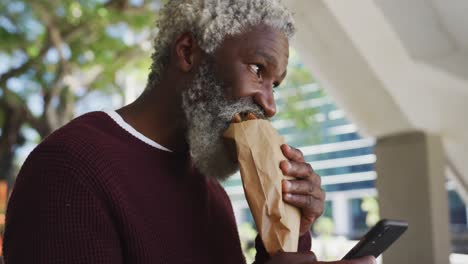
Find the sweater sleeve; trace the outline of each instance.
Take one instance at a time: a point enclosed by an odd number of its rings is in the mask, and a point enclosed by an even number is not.
[[[80,179],[94,173],[90,166],[60,149],[46,150],[35,150],[26,161],[19,174],[7,208],[6,222],[4,238],[4,255],[5,263],[66,263],[70,264],[87,263],[118,264],[123,262],[119,239],[109,212],[103,202]]]
[[[255,260],[253,264],[261,264],[265,263],[270,259],[270,255],[267,252],[259,235],[258,234],[255,240],[256,253]],[[311,236],[310,232],[308,232],[300,237],[299,236],[298,252],[307,252],[311,250]]]

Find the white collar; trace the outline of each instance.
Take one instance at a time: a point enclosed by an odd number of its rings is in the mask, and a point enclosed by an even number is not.
[[[105,113],[110,117],[121,127],[129,133],[138,139],[151,146],[155,148],[170,152],[173,152],[154,141],[150,139],[138,131],[129,124],[115,111],[102,111]]]

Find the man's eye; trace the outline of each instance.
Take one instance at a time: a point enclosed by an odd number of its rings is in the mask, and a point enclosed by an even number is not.
[[[250,67],[253,72],[257,75],[257,77],[261,78],[261,66],[256,64],[251,64]]]
[[[279,87],[280,83],[278,82],[274,82],[272,86],[273,90],[272,88],[274,94],[275,92],[276,94],[276,89]]]

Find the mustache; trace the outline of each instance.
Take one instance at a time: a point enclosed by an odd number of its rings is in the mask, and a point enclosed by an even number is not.
[[[220,110],[217,116],[217,120],[222,120],[226,128],[228,128],[235,114],[239,113],[241,116],[246,115],[250,113],[254,114],[258,119],[270,120],[265,114],[264,110],[249,97],[245,98],[242,98],[233,102],[229,102],[224,106]]]

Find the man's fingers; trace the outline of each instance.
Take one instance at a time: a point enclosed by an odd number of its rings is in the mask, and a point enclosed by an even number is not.
[[[283,196],[283,200],[288,203],[298,208],[310,210],[310,209],[314,209],[313,210],[314,215],[320,215],[322,214],[324,209],[324,205],[323,201],[312,196],[308,195],[293,194],[289,193],[284,193]]]
[[[247,116],[247,120],[256,120],[257,118],[254,113],[249,112]]]
[[[304,195],[308,195],[313,197],[316,199],[323,201],[325,200],[325,190],[321,189],[320,185],[316,185],[311,182],[303,180],[283,180],[282,184],[283,186],[283,192],[286,193]]]
[[[233,117],[231,122],[234,123],[238,123],[242,122],[242,121],[241,117],[239,113],[236,113]]]
[[[303,179],[307,178],[312,176],[313,172],[313,170],[310,164],[292,161],[285,161],[287,160],[281,161],[280,166],[280,167],[284,175],[290,176]]]
[[[301,179],[307,179],[315,184],[320,186],[321,184],[321,180],[320,176],[315,173],[312,167],[309,163],[291,161],[287,161],[285,160],[280,162],[280,170],[281,168],[283,174],[287,176],[289,176]]]
[[[282,144],[281,147],[282,151],[286,158],[298,162],[304,162],[304,157],[302,153],[299,149],[294,148],[286,144]]]
[[[254,120],[258,119],[255,114],[254,114],[250,112],[246,113],[236,113],[232,118],[231,123],[241,123],[242,121],[249,120]]]

